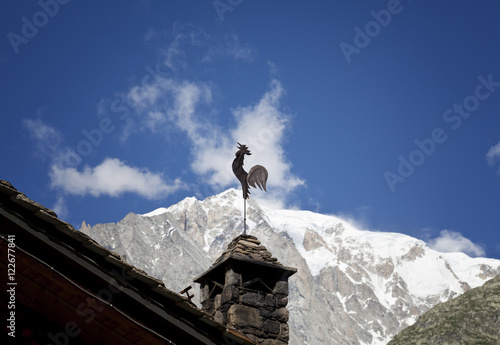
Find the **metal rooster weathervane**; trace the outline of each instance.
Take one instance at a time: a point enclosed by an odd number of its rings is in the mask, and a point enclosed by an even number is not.
[[[233,172],[242,185],[243,196],[244,200],[244,234],[246,234],[246,199],[248,199],[250,193],[249,188],[250,186],[254,188],[260,187],[258,188],[267,192],[266,188],[266,184],[268,176],[268,173],[265,167],[258,165],[253,166],[248,173],[243,169],[244,156],[247,155],[251,155],[251,154],[247,146],[242,144],[238,143],[238,150],[235,154],[236,158],[233,160],[232,167]]]

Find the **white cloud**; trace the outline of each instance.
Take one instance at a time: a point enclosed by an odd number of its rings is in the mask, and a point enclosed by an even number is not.
[[[184,133],[190,145],[191,153],[190,169],[203,179],[207,185],[217,188],[225,188],[239,184],[231,170],[231,165],[238,142],[248,145],[253,155],[246,157],[245,166],[248,171],[253,164],[263,164],[269,170],[268,194],[262,194],[273,205],[282,204],[288,195],[298,187],[305,184],[303,180],[291,173],[291,163],[287,160],[284,148],[286,131],[289,127],[290,115],[284,112],[280,103],[285,92],[279,81],[272,80],[268,90],[254,104],[242,106],[232,109],[234,120],[229,127],[216,124],[218,111],[213,106],[213,84],[177,78],[181,68],[191,74],[193,64],[201,64],[206,68],[208,64],[221,59],[228,59],[251,62],[257,53],[253,48],[240,42],[238,36],[233,33],[215,37],[194,26],[176,24],[170,34],[171,44],[163,51],[164,64],[171,68],[170,73],[155,74],[147,83],[145,78],[122,96],[124,105],[134,113],[129,116],[127,112],[121,140],[128,140],[135,132],[160,133],[168,138],[172,134]],[[51,160],[50,177],[52,186],[58,189],[61,194],[118,196],[126,192],[135,193],[147,198],[156,198],[167,195],[185,186],[179,179],[167,184],[161,175],[141,168],[130,166],[117,159],[108,158],[95,167],[68,167],[62,158],[67,157],[68,147],[62,147],[63,137],[57,130],[38,121],[26,120],[25,124]],[[145,36],[145,41],[151,41],[166,33],[149,29]],[[62,210],[64,205],[62,197],[55,205]],[[99,113],[104,113],[104,100],[99,106]]]
[[[247,145],[253,154],[246,157],[245,165],[247,169],[256,164],[264,165],[269,170],[269,179],[268,183],[270,194],[266,197],[274,205],[282,204],[287,195],[306,182],[291,173],[292,164],[287,160],[284,149],[285,135],[289,125],[290,115],[283,112],[280,105],[280,101],[285,92],[279,80],[272,80],[268,91],[253,105],[235,108],[232,112],[237,123],[231,128],[225,129],[207,120],[211,113],[212,93],[210,85],[199,82],[177,81],[170,79],[157,78],[152,84],[145,86],[136,86],[129,91],[128,100],[135,107],[144,127],[152,130],[151,113],[155,114],[155,131],[167,133],[173,125],[186,134],[191,143],[191,152],[192,156],[191,169],[209,184],[221,188],[237,184],[231,169],[237,142]],[[163,130],[157,126],[163,124]]]
[[[147,129],[154,131],[162,129],[160,125],[164,124],[167,128],[173,122],[181,129],[192,135],[210,124],[200,119],[194,119],[195,108],[202,103],[209,103],[211,99],[211,88],[204,84],[185,81],[180,81],[158,77],[155,81],[149,84],[132,87],[126,96],[129,103],[136,111],[140,115],[141,124]],[[170,121],[167,125],[167,120]]]
[[[186,33],[183,25],[175,24],[173,28],[173,40],[169,45],[164,51],[164,64],[171,69],[175,71],[180,68],[186,68],[187,64],[185,60],[186,56],[186,52],[182,47],[187,44],[193,46],[198,45],[195,43],[199,40],[196,37],[201,35],[206,36],[200,29]]]
[[[430,248],[440,252],[462,252],[468,255],[476,257],[477,256],[483,257],[486,253],[483,247],[479,245],[474,243],[470,240],[464,237],[461,233],[447,230],[442,230],[437,238],[429,240],[427,243]]]
[[[173,106],[169,109],[168,113],[170,120],[173,120],[178,127],[187,133],[189,137],[194,139],[197,141],[202,140],[212,128],[209,122],[204,120],[201,116],[196,116],[195,111],[196,108],[203,104],[210,103],[212,97],[211,94],[211,89],[206,85],[202,83],[198,83],[183,81],[185,82],[178,83],[175,88],[171,89],[173,100]]]
[[[30,119],[24,119],[23,124],[33,138],[35,142],[37,150],[37,154],[44,156],[44,158],[53,156],[58,153],[60,146],[62,142],[62,136],[60,132],[52,126],[48,125],[39,119],[34,120]]]
[[[350,212],[346,212],[342,211],[336,213],[332,215],[345,221],[349,224],[353,225],[357,229],[361,230],[365,230],[381,232],[386,230],[381,230],[374,228],[370,221],[370,215],[374,212],[375,208],[369,205],[360,205]]]
[[[211,44],[207,53],[202,59],[203,62],[210,62],[214,60],[220,59],[229,58],[236,60],[240,60],[246,62],[251,62],[254,58],[256,54],[254,49],[248,45],[240,43],[238,35],[232,32],[225,35],[224,40],[217,41],[213,40],[212,44]]]
[[[500,142],[490,148],[486,155],[486,158],[490,166],[493,166],[500,156]]]
[[[167,196],[181,188],[184,188],[184,184],[178,179],[169,184],[163,180],[161,174],[156,174],[144,169],[129,166],[118,159],[114,158],[106,158],[101,164],[93,168],[86,166],[81,172],[73,168],[66,168],[54,165],[50,171],[50,175],[52,187],[57,188],[68,194],[81,195],[81,196],[89,194],[96,197],[103,195],[117,197],[127,192],[135,193],[149,199],[156,199]]]
[[[222,37],[213,37],[197,27],[190,25],[176,24],[170,34],[171,42],[164,51],[164,64],[171,68],[171,75],[165,73],[152,79],[147,83],[138,84],[130,89],[124,97],[134,113],[125,129],[123,138],[128,138],[135,131],[161,134],[168,138],[179,132],[184,133],[189,141],[191,156],[190,168],[209,186],[219,189],[239,184],[231,170],[231,164],[236,150],[236,141],[248,145],[253,155],[246,157],[245,167],[249,170],[252,165],[259,164],[265,165],[269,172],[269,193],[265,196],[273,205],[282,204],[286,197],[299,186],[304,185],[304,181],[291,173],[291,163],[287,160],[284,148],[286,130],[288,130],[291,116],[283,111],[280,102],[285,92],[280,82],[276,80],[271,81],[268,91],[255,104],[238,107],[232,111],[235,120],[231,126],[218,125],[216,115],[220,112],[214,108],[213,92],[214,86],[210,83],[177,78],[178,72],[199,67],[199,63],[206,64],[222,59],[230,59],[248,62],[252,61],[256,53],[254,49],[241,43],[235,33],[229,33]],[[149,29],[147,39],[153,38],[153,31]]]
[[[64,217],[69,214],[65,198],[65,194],[82,195],[92,195],[96,197],[103,195],[116,197],[126,193],[135,193],[147,199],[156,199],[164,197],[186,186],[180,179],[176,179],[172,182],[166,182],[160,174],[151,172],[148,170],[130,166],[115,158],[107,158],[97,166],[92,168],[87,166],[81,171],[66,165],[65,157],[72,148],[63,145],[63,137],[57,129],[39,119],[35,120],[25,119],[23,123],[33,138],[36,145],[36,153],[50,160],[49,176],[52,188],[57,189],[57,198],[53,208],[60,217]],[[158,121],[156,114],[148,114],[153,120]]]
[[[64,218],[68,216],[68,212],[67,205],[63,196],[59,195],[57,198],[56,202],[52,208],[53,211],[57,214],[59,218]]]
[[[142,111],[151,107],[155,105],[158,101],[159,97],[163,96],[166,90],[172,90],[175,86],[173,80],[159,77],[155,82],[151,83],[144,83],[140,86],[135,86],[128,92],[127,96],[128,100],[138,111]]]
[[[246,166],[250,167],[255,164],[262,164],[268,169],[270,176],[269,184],[276,187],[285,192],[291,192],[299,186],[304,185],[305,182],[291,173],[292,164],[286,158],[284,149],[285,133],[288,128],[289,124],[290,115],[283,113],[280,107],[280,99],[284,95],[284,91],[280,82],[276,80],[272,80],[269,91],[267,91],[256,105],[237,109],[233,112],[237,120],[237,126],[231,132],[232,143],[238,141],[245,144],[250,147],[253,155],[248,157]]]
[[[165,34],[172,42],[163,50],[163,63],[174,72],[187,69],[193,66],[189,62],[196,64],[200,62],[205,64],[224,59],[230,59],[245,62],[252,62],[256,55],[256,50],[249,45],[241,43],[237,34],[233,31],[227,33],[221,36],[214,36],[207,33],[201,28],[194,25],[177,23],[173,27],[171,31],[161,33],[162,38]],[[144,37],[146,42],[150,42],[153,38],[160,37],[159,33],[150,28],[146,33]]]

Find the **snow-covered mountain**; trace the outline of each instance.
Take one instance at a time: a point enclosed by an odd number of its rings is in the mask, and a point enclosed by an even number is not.
[[[359,344],[385,344],[402,329],[414,323],[420,315],[438,303],[451,299],[499,274],[500,260],[481,258],[471,258],[461,253],[442,253],[432,250],[422,241],[403,234],[366,231],[362,231],[336,217],[304,211],[288,210],[270,210],[259,206],[253,199],[249,199],[247,213],[248,233],[256,236],[284,265],[298,268],[298,273],[290,278],[290,291],[288,308],[290,312],[290,345]],[[232,189],[202,201],[188,198],[168,208],[161,208],[145,215],[129,214],[117,224],[98,224],[92,227],[82,223],[81,231],[91,236],[102,245],[120,254],[129,263],[164,281],[168,288],[179,291],[192,283],[193,278],[207,269],[224,250],[229,242],[243,231],[243,205],[240,193]]]

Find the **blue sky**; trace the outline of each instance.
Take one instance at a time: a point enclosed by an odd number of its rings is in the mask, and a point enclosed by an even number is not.
[[[269,169],[268,194],[256,190],[252,195],[268,206],[305,209],[349,218],[365,229],[405,233],[425,240],[436,249],[500,258],[500,66],[500,3],[492,1],[431,2],[402,0],[360,2],[352,1],[117,1],[44,0],[19,2],[5,1],[0,6],[0,90],[2,97],[1,178],[9,181],[29,197],[57,211],[60,217],[79,228],[82,221],[92,224],[119,221],[129,212],[145,213],[192,196],[202,199],[239,184],[230,169],[237,141],[248,145],[253,155],[246,160],[247,169],[257,163]]]

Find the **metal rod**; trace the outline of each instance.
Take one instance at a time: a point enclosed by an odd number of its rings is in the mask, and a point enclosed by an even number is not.
[[[244,234],[246,234],[246,200],[244,197]]]

